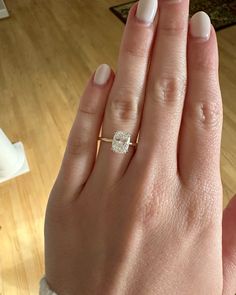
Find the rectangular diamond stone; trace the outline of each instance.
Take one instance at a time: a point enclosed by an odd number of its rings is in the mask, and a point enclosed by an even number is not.
[[[112,151],[123,154],[128,152],[131,136],[131,134],[127,132],[121,131],[116,131],[114,134],[114,135],[112,143]]]

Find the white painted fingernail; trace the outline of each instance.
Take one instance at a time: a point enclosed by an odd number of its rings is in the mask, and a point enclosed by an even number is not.
[[[211,30],[211,21],[209,17],[205,12],[201,11],[198,12],[192,16],[190,23],[190,28],[191,34],[193,37],[205,39],[206,42],[209,39]]]
[[[138,4],[137,12],[136,13],[136,17],[141,21],[148,23],[152,23],[155,17],[157,11],[158,5],[158,0],[140,0]]]
[[[106,64],[101,64],[97,69],[94,76],[94,81],[97,85],[101,85],[105,84],[108,80],[110,76],[111,72],[111,68]]]

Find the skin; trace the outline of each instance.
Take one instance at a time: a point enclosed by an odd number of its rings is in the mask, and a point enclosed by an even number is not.
[[[216,34],[212,26],[209,41],[194,38],[190,35],[188,18],[189,4],[187,0],[177,3],[161,0],[158,13],[152,24],[141,23],[135,16],[137,4],[132,7],[121,44],[116,75],[112,72],[108,82],[101,86],[94,84],[92,75],[81,98],[77,115],[70,133],[62,165],[50,195],[47,207],[45,222],[45,274],[50,287],[60,295],[92,294],[101,295],[151,294],[232,295],[236,293],[236,195],[222,215],[222,188],[220,172],[220,152],[222,121],[222,101],[218,76],[218,56]],[[97,155],[97,140],[102,123],[102,136],[112,138],[115,130],[127,130],[133,135],[131,139],[134,143],[140,131],[137,149],[131,147],[126,155],[111,152],[111,144],[102,142]]]

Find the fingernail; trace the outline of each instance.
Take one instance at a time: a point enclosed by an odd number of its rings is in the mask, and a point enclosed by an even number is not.
[[[198,12],[192,16],[190,23],[190,28],[191,34],[193,37],[205,39],[206,42],[208,40],[210,36],[211,26],[211,21],[209,17],[205,12],[201,11]]]
[[[158,1],[156,0],[140,0],[138,4],[137,12],[136,13],[136,17],[141,21],[148,23],[152,23],[155,17],[157,11],[158,5]]]
[[[101,85],[105,84],[108,80],[110,76],[111,72],[111,68],[106,64],[101,64],[97,69],[94,76],[94,81],[97,85]]]

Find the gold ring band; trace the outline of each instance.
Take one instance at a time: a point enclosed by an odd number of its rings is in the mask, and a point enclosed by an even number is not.
[[[113,139],[111,139],[103,137],[98,137],[98,140],[106,142],[108,142],[112,143],[113,141]],[[131,143],[130,141],[129,145],[135,147],[137,146],[137,143]]]

